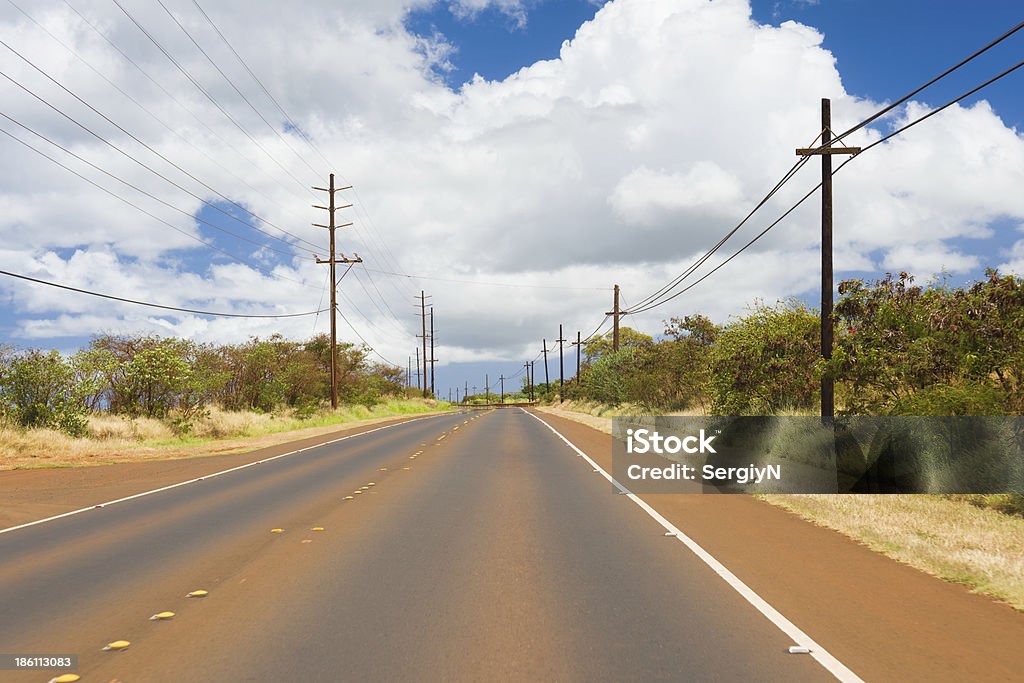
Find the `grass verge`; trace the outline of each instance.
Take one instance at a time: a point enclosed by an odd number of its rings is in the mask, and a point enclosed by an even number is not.
[[[0,427],[0,470],[85,466],[137,461],[172,459],[249,451],[285,442],[336,431],[341,427],[368,424],[399,416],[431,413],[448,409],[448,403],[419,399],[394,399],[369,407],[360,405],[343,406],[335,411],[325,410],[304,418],[286,414],[210,410],[209,415],[196,420],[190,433],[183,437],[176,436],[169,426],[157,420],[103,415],[90,416],[89,436],[75,439],[57,431],[40,429],[20,430]]]

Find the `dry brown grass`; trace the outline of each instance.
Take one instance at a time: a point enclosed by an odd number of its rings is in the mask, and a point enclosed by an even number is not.
[[[761,497],[770,503],[784,508],[816,524],[830,528],[890,557],[945,580],[963,584],[978,592],[998,598],[1024,612],[1024,519],[934,495],[770,495]]]
[[[403,415],[425,414],[446,407],[435,402],[416,400],[395,400],[370,408],[363,406],[345,406],[334,412],[326,411],[305,419],[286,415],[212,410],[208,416],[198,419],[187,436],[178,436],[166,423],[152,419],[99,415],[89,416],[88,437],[74,438],[57,431],[43,429],[19,430],[0,426],[0,470],[51,467],[74,467],[148,460],[174,459],[217,454],[243,452],[362,425],[375,423]]]
[[[976,592],[1002,600],[1024,612],[1024,518],[973,505],[967,500],[955,500],[937,495],[858,495],[759,495],[763,501],[787,510],[812,523],[832,529],[876,551],[941,579],[966,585]],[[571,419],[611,435],[611,418],[566,409],[568,402],[562,408],[543,406],[540,410]]]

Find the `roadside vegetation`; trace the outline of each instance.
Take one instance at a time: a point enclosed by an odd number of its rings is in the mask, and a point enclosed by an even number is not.
[[[227,439],[250,439],[299,430],[312,430],[355,421],[443,409],[448,404],[408,397],[400,370],[371,362],[365,349],[348,344],[338,345],[339,410],[330,410],[330,346],[325,334],[301,343],[275,336],[235,345],[205,345],[179,339],[148,336],[103,335],[93,338],[87,347],[68,357],[55,351],[0,349],[0,469],[108,462],[110,458],[173,457],[187,445],[190,453],[210,452],[215,449],[198,447]]]

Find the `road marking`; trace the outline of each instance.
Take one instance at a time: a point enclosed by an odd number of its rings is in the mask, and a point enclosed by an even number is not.
[[[166,611],[155,614],[149,618],[150,620],[155,621],[165,620],[173,618],[175,615],[175,613],[170,611]]]
[[[269,531],[272,533],[278,534],[283,533],[283,529],[279,528],[274,528]]]
[[[329,441],[260,460],[170,485],[75,510],[0,530],[0,535],[20,529],[38,525],[77,514],[143,497],[244,469],[279,459],[368,434],[446,415],[442,413],[435,415],[430,415],[380,427],[342,437]]]
[[[719,561],[644,501],[630,491],[605,471],[591,458],[546,421],[535,414],[520,408],[524,412],[540,422],[598,471],[610,482],[669,532],[667,535],[672,534],[758,611],[795,642],[799,648],[806,649],[811,656],[838,680],[848,683],[864,683],[858,676],[779,612],[737,577]]]
[[[105,651],[116,651],[123,650],[130,646],[130,642],[125,640],[118,640],[110,643],[102,649]]]
[[[200,589],[192,591],[185,596],[188,598],[200,598],[208,596],[208,591]]]

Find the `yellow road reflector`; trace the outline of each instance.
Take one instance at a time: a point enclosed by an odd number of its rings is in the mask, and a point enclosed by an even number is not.
[[[130,646],[130,642],[125,640],[120,640],[116,641],[113,641],[103,648],[103,650],[108,651],[116,651],[123,650]]]
[[[369,489],[369,486],[362,486],[364,487],[360,487],[361,492],[362,491],[365,491]]]
[[[379,468],[379,471],[386,471],[389,469],[386,467],[383,467]]]
[[[403,467],[402,469],[407,471],[411,469],[410,467]]]
[[[372,487],[376,485],[375,482],[368,482],[367,486]]]
[[[312,540],[310,539],[304,539],[300,542],[303,544],[313,543],[312,542]]]
[[[275,529],[271,529],[271,533],[283,533],[283,529],[279,528],[273,528]]]
[[[353,492],[353,494],[358,495],[362,493],[364,491],[360,490],[357,490]]]
[[[344,497],[344,500],[353,500],[354,498],[354,496],[350,495]]]
[[[150,617],[150,620],[156,621],[159,620],[164,620],[173,618],[175,615],[175,613],[170,611],[165,611],[163,612],[157,613]]]
[[[200,589],[201,590],[195,590],[189,593],[188,593],[186,597],[191,598],[200,598],[208,596],[208,591]]]
[[[322,527],[317,526],[310,529],[313,531],[324,531],[324,528]]]
[[[61,675],[50,680],[49,683],[73,683],[80,680],[80,675],[71,673]]]

